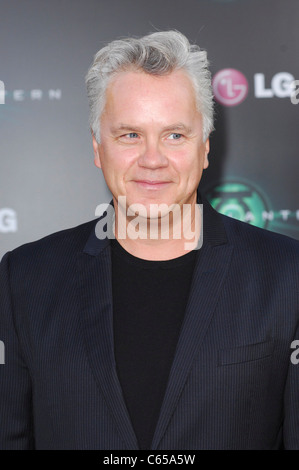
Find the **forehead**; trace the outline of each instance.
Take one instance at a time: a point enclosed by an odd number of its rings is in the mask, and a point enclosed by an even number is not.
[[[195,111],[196,107],[196,102],[194,88],[190,78],[189,78],[185,71],[180,70],[161,76],[150,75],[142,71],[131,71],[121,72],[113,77],[107,88],[106,95],[106,102],[105,111],[124,112],[128,113],[139,112],[160,112],[164,113],[177,111],[191,113]]]

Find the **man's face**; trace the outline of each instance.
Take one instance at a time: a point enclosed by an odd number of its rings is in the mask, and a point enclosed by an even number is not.
[[[104,177],[116,203],[118,196],[126,196],[127,207],[134,203],[141,203],[149,210],[150,204],[180,204],[195,203],[197,187],[201,178],[203,169],[207,168],[208,162],[209,141],[202,142],[202,118],[196,107],[195,94],[189,77],[182,71],[177,71],[165,76],[154,76],[138,71],[120,72],[114,77],[108,87],[106,97],[106,105],[100,121],[101,141],[99,145],[93,137],[96,166],[102,169]]]

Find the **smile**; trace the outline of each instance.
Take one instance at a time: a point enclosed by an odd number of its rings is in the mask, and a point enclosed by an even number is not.
[[[143,188],[146,189],[154,190],[161,189],[165,187],[171,183],[170,181],[159,181],[141,180],[134,180],[132,181],[138,185],[138,186]]]

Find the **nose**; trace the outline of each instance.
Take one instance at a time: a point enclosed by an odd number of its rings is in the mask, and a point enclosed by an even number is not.
[[[163,168],[168,166],[168,159],[161,149],[158,141],[154,140],[147,140],[143,148],[139,157],[138,162],[139,166],[145,168],[154,169]]]

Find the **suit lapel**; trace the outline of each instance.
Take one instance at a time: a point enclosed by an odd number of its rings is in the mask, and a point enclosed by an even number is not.
[[[114,353],[113,330],[113,309],[112,305],[111,264],[110,247],[106,240],[98,240],[93,231],[83,253],[78,253],[78,287],[81,300],[82,328],[87,354],[94,377],[104,396],[105,400],[122,438],[128,449],[139,449],[123,398],[120,384],[117,376]]]
[[[204,235],[203,246],[200,251],[195,268],[187,306],[184,320],[169,378],[167,387],[152,444],[152,450],[157,449],[176,407],[194,360],[203,340],[213,315],[231,260],[232,248],[227,242],[224,228],[218,214],[211,209],[206,203],[204,207],[207,211],[206,217],[204,214]]]
[[[82,331],[91,368],[97,382],[103,394],[108,407],[119,431],[128,449],[138,449],[138,445],[123,398],[120,384],[117,376],[114,353],[113,328],[112,277],[110,246],[109,240],[98,240],[93,230],[83,252],[78,254],[78,289],[80,293],[82,312]],[[204,235],[203,242],[195,268],[184,320],[169,378],[167,387],[152,444],[152,449],[157,449],[166,430],[172,415],[176,407],[197,353],[201,345],[213,315],[230,263],[233,248],[227,242],[225,230],[220,216],[205,201],[203,224]]]

